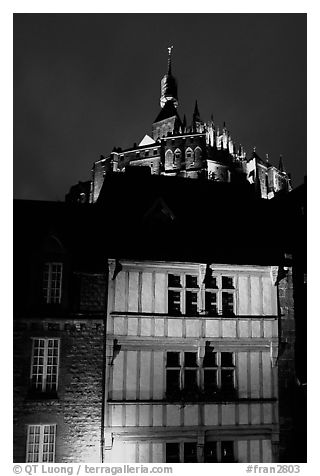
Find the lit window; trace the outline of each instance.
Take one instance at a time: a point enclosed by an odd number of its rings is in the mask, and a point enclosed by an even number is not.
[[[41,462],[50,462],[54,463],[55,461],[56,425],[29,425],[28,428],[27,442],[26,461],[27,463],[32,462],[38,463]]]
[[[58,380],[59,352],[59,339],[54,339],[34,338],[33,343],[31,369],[31,388],[37,392],[54,392],[57,390]]]
[[[44,301],[49,304],[59,304],[61,301],[62,276],[62,263],[46,263],[44,267],[43,286],[43,293]]]

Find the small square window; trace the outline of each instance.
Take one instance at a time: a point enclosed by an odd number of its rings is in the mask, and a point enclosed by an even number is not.
[[[167,367],[180,367],[180,353],[178,352],[167,352]]]
[[[203,361],[203,366],[206,367],[216,367],[217,365],[217,353],[206,349]]]
[[[197,353],[195,352],[184,352],[184,366],[187,367],[196,367],[198,366],[197,361]]]
[[[232,289],[234,288],[233,283],[233,279],[232,277],[222,276],[222,289]]]
[[[181,287],[181,277],[182,276],[178,275],[169,274],[168,277],[168,286],[171,287]]]
[[[217,278],[210,275],[208,272],[205,278],[205,287],[209,289],[217,289]]]
[[[229,352],[221,352],[221,366],[224,367],[232,367],[234,366],[233,359],[233,353]]]
[[[198,276],[186,275],[186,287],[189,288],[198,288]]]

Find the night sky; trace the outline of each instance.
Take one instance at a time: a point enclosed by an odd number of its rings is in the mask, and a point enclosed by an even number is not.
[[[206,122],[213,113],[215,123],[221,127],[224,122],[237,144],[241,143],[250,155],[254,146],[261,157],[268,153],[270,162],[277,166],[282,153],[286,171],[291,173],[294,187],[300,185],[306,172],[307,135],[306,125],[306,14],[14,14],[14,198],[49,200],[63,200],[71,185],[81,180],[89,180],[93,162],[102,154],[108,156],[114,146],[128,148],[151,132],[151,126],[159,111],[160,79],[165,74],[167,65],[167,46],[174,45],[172,60],[172,71],[178,82],[179,112],[180,118],[185,112],[188,124],[197,98],[201,117]]]

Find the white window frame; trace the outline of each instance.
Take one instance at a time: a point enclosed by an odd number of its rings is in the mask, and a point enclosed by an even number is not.
[[[27,463],[43,463],[41,462],[53,463],[55,462],[56,442],[56,424],[40,424],[38,425],[28,425],[27,430],[26,460]],[[53,443],[53,451],[45,451],[45,445],[49,445]],[[53,442],[45,441],[47,439],[47,435],[49,435],[49,441],[50,439],[50,435],[53,435]],[[32,435],[39,435],[39,440],[40,441],[36,442],[36,437],[34,437],[34,441],[32,441]],[[45,458],[45,455],[52,455],[52,459]],[[49,428],[49,433],[45,433],[45,428]],[[29,451],[29,446],[33,446],[33,451]],[[35,455],[38,455],[38,461],[35,461]],[[34,451],[38,445],[38,451],[36,452]],[[30,433],[32,429],[34,429],[34,433]],[[50,428],[54,430],[50,433]],[[36,433],[36,429],[39,429],[38,433]],[[31,460],[29,457],[30,454]]]
[[[43,295],[44,299],[47,304],[60,304],[61,302],[62,289],[63,267],[63,263],[59,262],[47,262],[44,264],[43,283]],[[57,287],[53,287],[55,282],[53,279],[53,267],[58,265],[59,269],[59,279]],[[55,296],[55,291],[58,290],[58,294],[59,295]],[[45,279],[46,273],[48,274],[48,280]]]
[[[166,386],[165,390],[168,394],[167,381],[167,371],[179,371],[179,391],[188,390],[185,386],[185,370],[192,370],[196,372],[196,385],[200,391],[205,391],[205,382],[204,375],[206,371],[214,370],[216,373],[216,379],[215,386],[218,391],[222,391],[226,390],[222,385],[222,370],[232,370],[233,374],[233,390],[236,390],[236,379],[235,352],[229,351],[215,351],[216,357],[216,366],[204,366],[204,362],[200,361],[198,353],[196,350],[170,350],[172,349],[166,351],[166,365],[165,369],[166,375]],[[174,352],[179,354],[179,365],[167,367],[167,356],[169,352]],[[196,354],[196,366],[189,366],[185,365],[185,352],[193,353]],[[232,355],[232,365],[222,365],[222,353],[227,353]]]
[[[206,293],[212,293],[216,294],[216,298],[217,312],[216,316],[219,317],[228,317],[228,314],[224,314],[223,305],[223,293],[227,293],[233,296],[233,311],[231,315],[237,315],[236,308],[236,301],[237,303],[236,294],[237,289],[236,282],[236,278],[234,275],[222,274],[216,274],[212,273],[212,278],[216,279],[216,288],[204,287],[204,299],[203,301],[205,309],[204,310],[206,314],[208,311],[206,308]],[[223,277],[232,279],[233,287],[231,288],[222,288]],[[210,317],[210,314],[207,315]],[[213,314],[212,317],[215,317]]]
[[[33,337],[32,340],[32,352],[31,359],[30,376],[30,380],[31,388],[40,393],[45,393],[56,392],[58,388],[59,370],[60,338],[53,338]],[[47,390],[48,378],[50,376],[54,374],[49,372],[48,373],[48,369],[55,367],[56,369],[56,381],[53,385],[51,381],[51,388]],[[36,347],[36,341],[44,341],[43,350],[43,356],[39,355],[35,355]],[[42,375],[41,380],[41,387],[38,388],[34,386],[32,381],[34,376],[40,376]],[[49,364],[49,359],[54,358],[55,356],[57,359],[57,365]],[[49,349],[54,349],[57,348],[57,357],[53,354],[51,357]],[[34,372],[34,367],[42,367],[42,374],[39,372]],[[53,340],[53,344],[51,347],[48,343]],[[54,346],[54,341],[57,342],[57,347]],[[40,360],[42,358],[42,366]]]
[[[188,316],[198,316],[201,314],[208,315],[208,317],[231,317],[237,315],[237,279],[235,275],[226,273],[216,274],[212,274],[212,278],[216,279],[216,288],[205,287],[205,285],[199,281],[199,274],[194,271],[175,272],[175,270],[167,272],[167,283],[168,303],[167,310],[169,315],[170,310],[169,303],[169,291],[180,293],[180,314],[175,314],[173,315]],[[197,293],[197,312],[194,314],[187,314],[187,291]],[[206,308],[206,293],[216,294],[217,314],[209,314],[209,312]],[[233,296],[233,311],[229,313],[225,313],[223,307],[223,293],[227,293]],[[180,277],[180,286],[169,286],[169,275]],[[187,276],[197,277],[198,287],[187,286]],[[227,288],[222,287],[223,278],[231,278],[233,287]]]
[[[168,293],[168,315],[169,313],[169,291],[178,292],[180,293],[180,315],[186,315],[190,316],[193,314],[187,314],[187,292],[192,292],[197,293],[197,312],[193,315],[197,316],[199,315],[200,307],[200,295],[199,276],[196,272],[174,273],[169,272],[168,275],[167,287]],[[180,277],[180,286],[169,286],[169,275],[178,276]],[[191,276],[197,278],[198,287],[187,286],[187,276]]]

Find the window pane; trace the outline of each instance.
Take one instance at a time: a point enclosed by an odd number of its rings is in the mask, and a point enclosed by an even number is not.
[[[233,293],[223,292],[222,295],[222,311],[224,315],[233,314],[234,309],[233,302]]]
[[[229,352],[221,352],[221,366],[224,367],[232,367],[234,366],[233,361],[233,353]]]
[[[205,309],[209,315],[216,315],[218,314],[217,303],[217,297],[216,293],[212,292],[206,292],[205,295]]]
[[[184,462],[187,463],[196,463],[197,461],[197,444],[194,442],[187,442],[189,443],[184,443]]]
[[[214,397],[217,393],[217,370],[210,369],[210,370],[206,369],[205,371],[204,369],[204,390],[207,398]]]
[[[175,396],[173,395],[180,391],[180,371],[178,370],[174,370],[168,369],[166,372],[166,386],[167,396]]]
[[[204,462],[212,463],[216,463],[217,461],[217,443],[215,442],[206,442],[204,448]]]
[[[168,313],[172,315],[176,315],[181,313],[181,309],[180,304],[181,300],[181,296],[180,292],[173,291],[169,290],[168,293]]]
[[[187,367],[197,367],[197,353],[195,352],[184,352],[184,366]]]
[[[178,275],[169,274],[168,277],[168,286],[171,287],[181,287],[181,277],[182,276]]]
[[[234,387],[234,370],[230,369],[222,369],[221,372],[221,388],[224,390],[232,390]]]
[[[197,288],[198,286],[198,276],[186,275],[186,287],[189,288]]]
[[[180,462],[179,449],[179,443],[166,443],[166,462],[169,463],[178,463]]]
[[[210,275],[211,274],[207,272],[207,273],[205,277],[205,287],[211,289],[217,289],[217,278]]]
[[[186,314],[191,315],[196,315],[197,313],[198,308],[197,304],[198,300],[198,292],[186,291]]]
[[[222,441],[221,444],[221,462],[226,462],[224,463],[230,462],[234,462],[234,455],[233,442],[231,441]]]
[[[187,390],[193,390],[197,388],[197,370],[185,370],[184,373],[184,389]]]
[[[216,367],[217,365],[217,353],[212,351],[213,350],[206,349],[203,362],[203,366],[206,367]]]
[[[167,352],[167,367],[180,367],[180,353],[178,352]]]
[[[233,278],[231,277],[222,276],[222,288],[225,289],[233,289]]]

